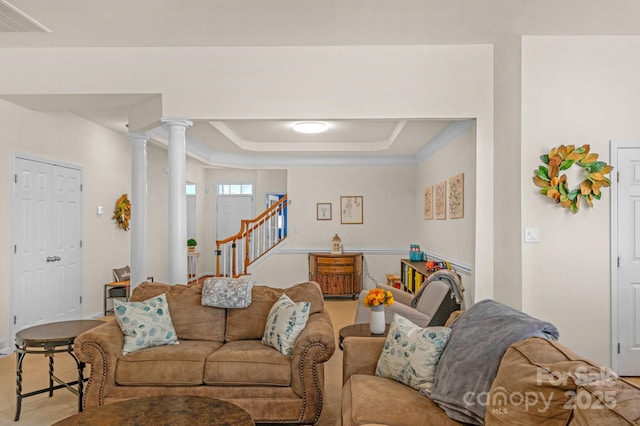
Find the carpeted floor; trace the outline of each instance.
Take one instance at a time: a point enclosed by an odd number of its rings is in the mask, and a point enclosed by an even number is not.
[[[0,358],[0,425],[35,426],[48,425],[77,413],[77,397],[64,389],[57,390],[50,399],[46,393],[26,398],[22,402],[21,416],[19,422],[13,422],[16,405],[15,387],[16,375],[15,354]],[[318,426],[340,426],[341,395],[342,383],[342,353],[337,347],[334,355],[325,365],[325,386],[326,400]],[[24,358],[23,369],[23,393],[48,386],[47,374],[48,368],[48,361],[45,357],[37,355],[28,355]],[[353,323],[357,302],[350,299],[327,299],[326,304],[333,321],[337,346],[339,328]],[[55,358],[55,374],[62,379],[73,380],[77,377],[77,370],[71,357],[65,354],[58,354]],[[88,370],[84,373],[88,377]]]

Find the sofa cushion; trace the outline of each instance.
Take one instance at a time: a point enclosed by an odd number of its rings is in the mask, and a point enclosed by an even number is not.
[[[178,344],[178,340],[172,323],[165,293],[140,302],[123,302],[114,299],[114,314],[124,336],[124,340],[122,352],[124,354],[155,346]]]
[[[203,373],[207,357],[221,347],[223,343],[217,342],[183,340],[179,345],[163,346],[150,348],[128,354],[118,360],[115,375],[117,385],[125,385],[139,386],[143,385],[172,386],[203,385]]]
[[[324,308],[324,299],[320,288],[318,284],[314,282],[301,283],[285,289],[262,286],[254,286],[252,293],[252,301],[251,305],[244,309],[234,309],[228,310],[227,317],[227,324],[225,337],[225,341],[229,342],[239,340],[249,340],[262,339],[265,329],[267,317],[273,305],[279,298],[282,294],[286,294],[294,302],[304,302],[306,301],[311,303],[309,315],[318,312],[322,312]]]
[[[202,340],[224,342],[225,322],[225,309],[209,307],[201,305],[202,293],[202,284],[188,285],[171,285],[155,282],[144,282],[134,289],[131,297],[131,301],[140,301],[164,293],[166,294],[173,323],[178,338],[182,340]]]
[[[377,364],[375,375],[390,378],[412,387],[425,395],[429,395],[435,376],[435,370],[450,333],[450,328],[438,326],[422,328],[402,316],[395,314],[389,329],[383,350]]]
[[[437,426],[460,425],[451,419],[432,401],[415,390],[405,385],[390,379],[381,377],[361,374],[355,374],[345,383],[342,393],[342,426],[350,426],[370,424],[381,424],[399,426]]]
[[[623,379],[608,379],[589,383],[579,386],[576,396],[573,402],[574,408],[573,417],[568,426],[606,425],[611,426],[636,425],[640,424],[640,387]]]
[[[598,365],[580,357],[560,344],[543,338],[531,338],[512,344],[505,353],[487,399],[486,424],[497,425],[530,424],[565,425],[572,413],[572,401],[576,396],[576,390],[579,383],[587,383],[597,380],[618,377],[610,369]]]
[[[247,340],[227,343],[220,349],[210,354],[206,361],[204,372],[204,382],[208,385],[225,385],[290,386],[291,382],[291,368],[290,359],[271,347],[263,345],[260,340]]]
[[[294,345],[296,340],[305,327],[309,316],[310,302],[301,302],[295,303],[284,293],[272,307],[267,318],[266,326],[263,334],[262,343],[270,346],[276,349],[288,357],[292,355]]]

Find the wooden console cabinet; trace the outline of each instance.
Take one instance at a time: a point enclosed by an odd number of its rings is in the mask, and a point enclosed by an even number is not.
[[[358,295],[362,288],[362,261],[363,257],[362,253],[345,253],[341,254],[319,253],[309,253],[309,280],[318,282],[322,289],[323,295],[328,296],[348,295],[355,299]]]

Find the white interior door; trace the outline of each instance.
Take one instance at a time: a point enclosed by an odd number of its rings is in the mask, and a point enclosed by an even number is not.
[[[16,157],[14,163],[14,188],[12,196],[12,233],[13,237],[12,264],[12,306],[12,334],[25,327],[43,323],[81,318],[81,256],[82,204],[81,193],[82,175],[81,170],[39,161]]]
[[[617,206],[616,228],[614,237],[618,245],[613,247],[617,252],[617,278],[614,282],[614,307],[614,334],[616,324],[618,343],[614,343],[614,367],[620,375],[640,376],[640,142],[634,147],[618,147],[614,153],[617,165],[618,181],[616,185],[617,195],[613,201]],[[615,360],[617,354],[617,367]]]
[[[253,209],[253,196],[245,195],[220,195],[217,200],[217,221],[216,219],[217,239],[220,240],[232,236],[240,231],[241,220],[254,218]]]

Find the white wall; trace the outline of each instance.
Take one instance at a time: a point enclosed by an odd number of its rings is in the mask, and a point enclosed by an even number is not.
[[[538,156],[561,144],[590,144],[592,152],[598,153],[603,161],[610,162],[609,141],[613,139],[640,140],[640,78],[640,37],[524,37],[522,52],[522,223],[524,227],[537,227],[540,231],[540,243],[522,245],[522,279],[523,311],[552,322],[560,329],[560,340],[578,353],[601,363],[610,364],[611,323],[610,318],[610,190],[604,189],[601,201],[596,201],[593,209],[583,203],[578,214],[574,215],[554,204],[540,194],[532,182],[533,172],[541,163]],[[569,187],[576,188],[581,178],[569,172]]]
[[[476,145],[474,125],[466,131],[434,154],[420,163],[417,174],[417,187],[413,197],[417,200],[415,233],[412,242],[420,244],[422,250],[448,259],[452,259],[469,266],[472,271],[471,275],[461,274],[462,281],[465,288],[465,303],[468,308],[475,300],[475,289],[473,275],[473,264],[475,256],[475,238],[476,218],[475,214],[476,194],[476,182],[475,178],[476,166],[475,153]],[[423,191],[426,186],[433,186],[433,205],[435,213],[435,184],[447,180],[447,203],[449,190],[448,179],[464,172],[464,217],[455,219],[450,218],[447,204],[446,220],[433,219],[429,220],[424,220]]]

